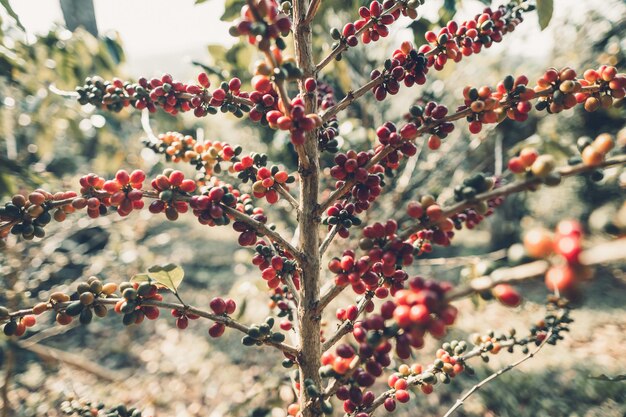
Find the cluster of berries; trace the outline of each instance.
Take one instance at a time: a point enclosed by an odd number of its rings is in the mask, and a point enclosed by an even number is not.
[[[415,138],[423,132],[430,134],[427,144],[430,150],[437,150],[441,145],[441,140],[446,138],[454,129],[454,125],[445,119],[448,114],[448,108],[444,105],[439,104],[433,101],[429,101],[424,106],[418,105],[414,105],[410,107],[407,117],[408,123],[404,125],[400,132],[403,139],[411,140]]]
[[[516,174],[521,174],[532,175],[543,180],[547,185],[557,185],[560,181],[560,175],[555,170],[556,166],[556,162],[553,156],[549,154],[540,154],[534,147],[526,147],[521,150],[518,156],[515,156],[510,159],[508,163],[508,167],[510,171]]]
[[[449,59],[458,62],[464,57],[480,52],[483,48],[488,48],[495,42],[500,42],[504,34],[513,31],[518,24],[522,22],[522,9],[516,9],[512,3],[506,5],[502,5],[495,9],[488,7],[484,9],[482,13],[476,15],[473,19],[465,21],[459,24],[455,21],[451,21],[437,32],[429,31],[425,33],[425,39],[429,43],[420,47],[419,52],[428,55],[428,67],[433,66],[437,71],[441,70]]]
[[[612,106],[618,107],[622,107],[626,93],[626,74],[618,73],[616,67],[603,65],[596,70],[592,69],[586,70],[583,74],[583,79],[579,80],[580,84],[584,87],[595,86],[599,87],[598,91],[593,93],[582,91],[575,94],[578,103],[583,103],[586,110],[591,112],[601,108],[608,108]]]
[[[189,208],[188,202],[186,201],[190,194],[196,190],[196,182],[191,179],[185,179],[184,173],[177,170],[167,169],[151,181],[151,185],[158,194],[158,198],[153,201],[149,207],[149,211],[154,214],[164,212],[169,220],[173,221],[178,219],[179,213],[186,213]]]
[[[36,237],[40,238],[45,236],[45,232],[44,227],[49,224],[53,217],[56,221],[60,222],[65,220],[66,214],[74,212],[75,208],[70,203],[62,204],[59,202],[66,201],[70,201],[78,195],[74,192],[61,192],[52,194],[42,189],[38,189],[30,193],[27,197],[20,194],[14,195],[10,202],[5,203],[4,207],[0,207],[0,221],[5,221],[11,224],[10,232],[15,235],[20,235],[27,240],[31,240]],[[54,210],[53,216],[49,213]]]
[[[349,229],[353,226],[358,226],[361,224],[361,220],[355,216],[355,206],[353,203],[337,202],[326,211],[327,217],[322,219],[322,224],[327,225],[329,231],[336,226],[338,235],[343,238],[349,237]]]
[[[498,83],[496,90],[491,96],[500,101],[504,99],[509,106],[505,113],[509,119],[521,122],[527,120],[528,114],[532,107],[530,100],[535,97],[535,93],[533,89],[527,87],[529,81],[527,77],[522,75],[515,78],[511,75],[507,75],[502,82]]]
[[[230,29],[231,36],[247,36],[250,44],[255,45],[262,51],[269,51],[272,39],[279,49],[283,49],[287,46],[280,36],[287,36],[291,29],[291,21],[281,8],[276,0],[254,0],[243,6],[241,10],[241,17]]]
[[[602,163],[607,155],[615,146],[615,141],[612,135],[606,133],[602,133],[593,140],[587,137],[580,138],[577,143],[579,151],[581,152],[581,158],[584,165],[589,166],[596,166]]]
[[[166,112],[173,115],[183,112],[193,111],[195,116],[202,117],[208,114],[216,114],[219,108],[222,112],[231,112],[240,117],[251,109],[246,105],[248,94],[235,89],[228,91],[229,84],[236,87],[242,83],[235,78],[224,84],[213,93],[209,92],[210,81],[206,73],[199,73],[198,78],[198,84],[188,84],[176,80],[169,74],[149,79],[142,77],[135,83],[127,82],[117,79],[106,81],[99,76],[87,78],[84,85],[76,89],[79,96],[78,100],[80,104],[90,104],[112,111],[120,112],[125,107],[132,106],[138,110],[147,109],[151,112],[155,112],[158,106]]]
[[[208,188],[200,195],[195,195],[191,197],[189,204],[194,214],[200,223],[211,226],[216,226],[225,225],[230,223],[231,217],[224,212],[223,206],[236,208],[238,197],[240,195],[239,190],[235,189],[230,185],[215,186]]]
[[[252,263],[258,267],[261,271],[261,276],[267,283],[269,288],[276,289],[281,285],[285,285],[285,279],[291,279],[296,289],[300,289],[300,278],[296,263],[291,254],[283,251],[278,252],[273,247],[269,245],[263,240],[259,240],[256,244],[255,249],[255,254],[252,259]]]
[[[273,128],[291,132],[291,142],[295,145],[303,145],[305,138],[305,134],[322,126],[322,120],[316,113],[306,114],[303,100],[298,96],[292,101],[290,110],[283,112],[279,110],[273,110],[268,112],[266,116],[269,126]]]
[[[352,187],[350,195],[354,201],[355,212],[360,213],[368,208],[370,203],[376,199],[380,194],[384,185],[383,180],[383,168],[379,163],[368,168],[369,162],[373,155],[372,152],[358,152],[351,150],[346,153],[339,153],[334,157],[335,165],[331,168],[330,173],[333,178],[337,179],[336,188],[341,188],[346,181],[354,180],[356,184]]]
[[[123,298],[117,302],[113,310],[119,314],[123,314],[123,323],[127,326],[134,324],[141,324],[145,318],[152,320],[156,319],[160,315],[160,311],[156,306],[142,305],[142,302],[147,300],[156,301],[162,301],[163,297],[158,291],[157,286],[149,282],[136,283],[124,282],[119,287]]]
[[[119,170],[116,174],[114,179],[105,181],[101,188],[110,194],[109,200],[111,205],[117,207],[117,211],[120,216],[128,216],[134,209],[141,210],[144,206],[142,187],[146,176],[142,170],[136,170],[129,174],[126,170]]]
[[[549,90],[550,94],[540,99],[535,106],[538,111],[546,110],[550,113],[558,113],[564,110],[570,109],[578,104],[576,94],[581,91],[582,85],[580,81],[576,79],[576,71],[569,67],[566,67],[560,70],[553,68],[548,69],[542,77],[537,82],[535,89],[536,94]]]
[[[523,240],[526,251],[532,258],[548,258],[554,255],[553,264],[546,273],[545,278],[546,285],[550,291],[560,292],[569,295],[574,294],[579,282],[590,276],[590,270],[580,264],[579,257],[582,250],[583,228],[581,224],[573,220],[564,220],[559,222],[554,233],[542,228],[533,229],[526,233]]]
[[[186,135],[176,132],[166,132],[158,136],[156,141],[145,141],[146,146],[157,153],[165,155],[167,161],[189,163],[198,170],[203,170],[207,176],[221,173],[223,169],[220,165],[221,162],[236,162],[243,149],[239,146],[233,146],[225,142],[213,141],[207,141],[200,143],[190,135]]]

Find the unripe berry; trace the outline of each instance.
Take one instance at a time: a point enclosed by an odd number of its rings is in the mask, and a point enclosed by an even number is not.
[[[535,228],[537,229],[532,229],[526,233],[523,240],[526,251],[531,257],[538,258],[544,258],[548,256],[553,252],[554,244],[551,234],[546,229]]]
[[[544,178],[554,170],[555,166],[555,160],[551,155],[545,154],[539,156],[531,166],[531,170],[534,175],[541,178]]]
[[[596,166],[603,162],[604,154],[600,152],[593,146],[587,146],[583,151],[581,156],[583,161],[584,165],[589,166]]]

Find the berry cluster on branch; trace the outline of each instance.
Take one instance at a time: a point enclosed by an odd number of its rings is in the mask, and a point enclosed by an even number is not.
[[[197,172],[195,178],[170,168],[149,179],[142,170],[120,170],[110,179],[91,173],[80,177],[80,190],[51,193],[40,188],[27,195],[17,194],[0,209],[0,237],[10,232],[27,240],[45,236],[44,226],[84,209],[92,219],[114,212],[127,217],[150,201],[147,209],[172,221],[190,211],[203,226],[232,225],[240,245],[252,249],[251,261],[267,286],[273,316],[257,324],[245,325],[233,319],[236,301],[215,296],[204,310],[185,304],[177,290],[183,271],[174,265],[152,268],[119,285],[91,277],[69,293],[57,292],[32,308],[12,312],[0,306],[0,321],[7,336],[21,336],[37,323],[36,316],[50,310],[61,326],[77,320],[85,325],[113,310],[127,326],[158,318],[162,309],[167,309],[181,331],[200,318],[209,319],[208,337],[222,337],[227,326],[241,332],[243,346],[271,345],[284,353],[283,367],[296,367],[292,383],[298,400],[286,410],[294,417],[333,415],[332,396],[341,400],[344,412],[353,417],[368,417],[381,406],[390,412],[409,401],[415,386],[425,394],[472,370],[468,360],[521,348],[527,356],[504,370],[516,366],[546,344],[556,344],[571,321],[568,304],[559,296],[570,296],[591,273],[584,257],[583,227],[573,221],[559,223],[555,233],[532,231],[523,239],[528,254],[542,260],[501,271],[511,277],[481,277],[456,287],[444,281],[410,276],[408,267],[435,245],[450,246],[457,230],[472,229],[495,211],[509,194],[560,184],[563,177],[583,174],[598,178],[602,168],[626,164],[626,156],[610,134],[580,139],[578,153],[566,166],[558,167],[555,157],[526,147],[508,161],[509,173],[497,177],[481,173],[466,176],[453,190],[453,201],[447,204],[420,190],[397,220],[378,221],[365,217],[405,160],[415,156],[422,145],[416,141],[424,135],[429,149],[436,152],[460,119],[465,120],[472,135],[505,119],[525,122],[533,108],[555,114],[580,105],[588,111],[621,106],[626,92],[626,76],[610,65],[584,71],[582,79],[573,68],[549,68],[532,88],[526,75],[508,75],[495,86],[465,87],[458,108],[426,99],[410,107],[401,124],[385,120],[375,130],[376,145],[370,150],[339,150],[340,112],[371,91],[378,102],[397,94],[401,88],[426,84],[427,75],[490,47],[516,28],[530,8],[526,0],[489,8],[462,22],[450,21],[443,28],[425,33],[426,44],[417,47],[404,41],[379,69],[372,71],[368,82],[336,102],[332,87],[318,79],[319,72],[329,63],[360,43],[369,44],[389,35],[389,27],[403,15],[415,19],[422,0],[371,0],[358,10],[359,17],[330,33],[336,43],[318,65],[313,62],[310,25],[321,1],[247,0],[230,34],[245,37],[263,56],[249,81],[235,78],[212,85],[209,75],[201,72],[194,83],[183,83],[169,75],[129,82],[91,77],[76,92],[79,103],[117,112],[129,107],[176,114],[186,112],[202,117],[220,112],[242,117],[288,135],[298,157],[298,176],[259,153],[244,153],[241,147],[217,140],[203,141],[173,131],[153,136],[144,144],[169,162],[190,164]],[[453,301],[476,294],[515,308],[523,299],[511,283],[542,275],[548,289],[557,295],[549,298],[546,315],[524,338],[513,333],[476,335],[471,342],[456,340],[443,343],[432,362],[401,364],[424,346],[427,336],[442,340],[459,313]],[[274,205],[281,199],[291,205],[298,228],[293,242],[277,232],[255,199]],[[358,245],[346,247],[326,264],[333,277],[320,291],[322,257],[336,235],[346,239],[360,229]],[[322,316],[327,307],[346,288],[358,296],[354,304],[341,306],[336,310],[337,329],[329,335]],[[318,201],[320,177],[325,173],[335,185],[323,201]],[[387,377],[389,389],[376,396],[375,382]],[[334,154],[326,171],[320,168],[322,151]],[[300,339],[297,347],[287,344],[283,332],[292,332]],[[138,412],[118,409],[115,415],[136,417]],[[294,58],[284,40],[294,36]],[[171,292],[181,303],[164,300]],[[329,232],[320,243],[321,226]],[[297,185],[299,200],[290,194]]]

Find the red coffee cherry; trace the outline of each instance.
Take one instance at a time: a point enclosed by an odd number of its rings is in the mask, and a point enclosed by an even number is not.
[[[553,265],[547,272],[545,276],[545,283],[549,291],[557,291],[566,293],[572,290],[576,284],[576,278],[573,268],[567,265]]]
[[[403,390],[397,390],[395,393],[395,398],[398,402],[403,403],[407,403],[410,399],[410,394],[408,391],[401,389]]]
[[[514,307],[518,306],[521,302],[521,296],[511,285],[505,284],[499,284],[492,289],[492,292],[496,299],[505,305],[510,307]]]
[[[215,323],[208,329],[209,335],[213,338],[217,338],[223,335],[223,334],[225,330],[225,325],[221,323]]]

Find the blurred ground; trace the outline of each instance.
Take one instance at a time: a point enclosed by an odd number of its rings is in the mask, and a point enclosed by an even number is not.
[[[249,416],[256,406],[276,417],[285,415],[282,405],[292,397],[285,370],[280,367],[280,355],[268,348],[253,349],[241,346],[239,332],[228,330],[222,339],[209,340],[206,322],[193,322],[185,332],[175,328],[173,319],[165,314],[159,320],[125,328],[118,316],[113,315],[84,327],[58,328],[47,323],[37,326],[33,339],[99,365],[107,370],[104,375],[95,375],[61,362],[40,360],[27,350],[15,348],[17,372],[12,382],[9,398],[17,416],[59,416],[58,404],[69,397],[83,397],[110,403],[122,402],[143,407],[148,416]],[[626,410],[626,383],[589,380],[588,375],[624,373],[620,358],[626,345],[626,320],[623,303],[626,288],[623,270],[600,268],[593,284],[587,287],[584,306],[575,311],[571,334],[557,347],[548,346],[537,357],[492,383],[469,400],[458,415],[477,416],[571,416],[622,416]],[[87,259],[76,254],[68,264],[43,268],[59,275],[85,276],[106,269],[106,277],[118,282],[151,264],[169,261],[181,263],[188,274],[181,288],[181,295],[188,304],[203,307],[215,295],[228,295],[238,300],[245,311],[241,320],[247,323],[260,322],[269,313],[255,272],[246,266],[249,255],[234,246],[226,229],[210,229],[189,224],[191,231],[156,219],[145,220],[137,215],[131,222],[117,221],[106,227],[108,243],[105,249]],[[545,293],[542,287],[529,284],[522,289],[529,297],[523,308],[509,309],[493,302],[475,307],[469,299],[458,303],[462,312],[456,328],[448,338],[459,338],[490,329],[505,331],[512,327],[521,332],[544,314],[541,303]],[[399,415],[414,415],[416,408],[423,415],[441,416],[463,390],[480,379],[463,375],[433,396],[418,395],[414,406],[400,407]],[[69,228],[25,250],[22,257],[26,270],[40,266],[28,256],[45,251],[51,261],[75,236],[73,230]],[[481,377],[522,355],[502,352],[486,366],[475,363]],[[54,280],[28,282],[40,299],[45,299]],[[424,274],[442,278],[458,276],[458,268],[442,272],[421,268]],[[427,362],[432,358],[436,344],[432,340],[415,360]],[[105,233],[100,229],[92,229],[89,243]],[[347,305],[351,300],[347,296],[337,300],[336,305]],[[108,219],[99,219],[88,223],[104,226]],[[329,322],[326,330],[331,333],[334,323]]]

